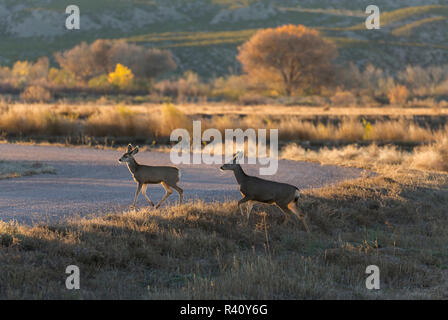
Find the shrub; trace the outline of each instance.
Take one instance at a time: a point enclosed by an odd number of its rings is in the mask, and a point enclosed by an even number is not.
[[[75,77],[73,77],[71,73],[64,69],[60,69],[52,68],[49,70],[48,79],[49,83],[52,85],[68,87],[72,87],[76,85],[76,81]]]
[[[183,77],[179,78],[177,82],[177,88],[178,96],[183,96],[196,97],[202,95],[206,95],[209,89],[207,85],[201,82],[201,80],[198,75],[198,74],[192,71],[188,71],[184,73]]]
[[[22,87],[26,85],[30,71],[31,64],[27,61],[18,61],[16,62],[15,62],[12,68],[12,75],[14,83],[17,86]]]
[[[158,82],[154,85],[154,89],[159,93],[163,95],[173,96],[177,96],[181,101],[183,97],[196,97],[205,96],[209,94],[210,88],[208,84],[202,82],[198,74],[192,71],[186,71],[183,75],[176,80],[163,80]]]
[[[108,78],[109,83],[121,89],[125,89],[130,87],[134,78],[134,76],[131,70],[125,66],[121,64],[118,63],[114,72],[109,73]]]
[[[35,62],[37,63],[32,64],[29,69],[29,79],[32,81],[44,81],[47,79],[49,71],[49,59],[46,57],[41,57]]]
[[[69,50],[55,54],[55,58],[61,68],[66,70],[79,80],[86,81],[101,74],[113,72],[117,64],[126,65],[137,78],[154,78],[161,74],[176,69],[176,64],[172,56],[169,51],[150,48],[148,49],[134,44],[130,44],[123,40],[112,40],[100,39],[89,45],[84,42]]]
[[[346,106],[355,105],[357,101],[356,97],[350,92],[348,91],[337,91],[330,99],[332,104],[341,106],[342,105]]]
[[[104,74],[101,75],[93,78],[88,82],[88,87],[93,89],[100,90],[106,90],[110,88],[111,88],[111,82],[110,84],[108,75]]]
[[[236,101],[246,93],[248,89],[248,80],[246,76],[241,76],[231,75],[226,78],[222,77],[217,78],[213,84],[213,90],[212,92],[214,96],[222,97],[228,100]]]
[[[239,98],[239,102],[244,105],[264,105],[268,103],[268,99],[267,97],[260,94],[252,93],[246,93]]]
[[[47,89],[45,87],[33,85],[28,87],[21,93],[20,97],[23,101],[28,102],[47,102],[51,100],[52,98],[51,92]]]
[[[402,104],[406,103],[408,96],[408,91],[406,87],[402,85],[398,85],[394,87],[389,91],[388,97],[391,104]]]

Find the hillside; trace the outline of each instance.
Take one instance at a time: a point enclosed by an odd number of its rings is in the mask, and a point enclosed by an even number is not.
[[[177,71],[193,70],[206,77],[217,76],[240,70],[235,58],[238,45],[249,38],[258,28],[272,27],[288,23],[301,24],[317,28],[327,37],[336,42],[340,50],[339,62],[352,61],[361,66],[369,62],[391,71],[402,68],[408,64],[435,65],[448,63],[448,21],[448,1],[420,0],[394,2],[382,0],[376,2],[382,11],[381,30],[366,30],[364,26],[366,15],[363,10],[371,3],[363,0],[349,1],[322,0],[318,1],[264,0],[243,0],[239,1],[223,0],[116,0],[76,1],[81,11],[81,30],[71,31],[65,29],[65,4],[55,0],[25,0],[18,3],[13,0],[4,0],[0,6],[0,64],[9,65],[20,58],[33,60],[42,55],[50,56],[53,52],[71,47],[82,41],[92,41],[97,38],[124,38],[140,44],[172,50],[180,67]]]

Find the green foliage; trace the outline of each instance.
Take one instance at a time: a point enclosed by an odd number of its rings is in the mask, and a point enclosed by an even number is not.
[[[72,87],[76,85],[76,80],[72,75],[72,74],[67,71],[63,69],[51,68],[49,72],[48,79],[50,83],[57,86]]]
[[[104,74],[102,74],[89,80],[88,85],[89,88],[100,90],[106,90],[111,88],[111,85],[108,79],[108,75]]]

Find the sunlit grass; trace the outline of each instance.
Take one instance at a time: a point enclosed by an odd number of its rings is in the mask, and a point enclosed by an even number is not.
[[[448,16],[448,5],[426,5],[424,6],[417,6],[402,8],[387,12],[381,12],[381,26],[384,27],[390,24],[402,21],[412,17],[430,13],[434,13],[439,15]],[[335,30],[365,30],[365,23],[345,28],[332,28]]]
[[[160,105],[136,106],[118,105],[98,106],[94,105],[78,106],[58,105],[60,106],[43,105],[18,105],[0,108],[0,130],[5,138],[46,138],[73,139],[77,137],[108,137],[114,139],[137,139],[151,142],[155,140],[167,143],[173,129],[182,128],[192,131],[192,120],[202,120],[202,128],[216,128],[223,133],[225,129],[279,129],[279,139],[283,141],[334,141],[357,142],[361,141],[374,142],[411,142],[416,143],[431,142],[448,134],[448,127],[442,126],[435,128],[417,124],[413,120],[406,117],[408,110],[410,115],[417,114],[413,109],[402,109],[401,113],[387,113],[387,109],[380,109],[379,117],[383,111],[387,115],[394,115],[396,119],[380,119],[372,123],[366,122],[362,113],[356,113],[357,108],[334,108],[335,112],[316,109],[315,118],[319,115],[332,115],[335,121],[318,121],[308,118],[314,115],[304,110],[291,113],[294,109],[282,108],[287,113],[273,112],[278,107],[274,106],[270,108],[265,106],[258,110],[252,108],[242,113],[237,110],[224,112],[217,106],[215,112],[207,112],[210,116],[204,116],[205,107],[200,105],[187,106],[166,104]],[[430,109],[423,115],[434,115],[441,114],[441,109],[436,113]],[[313,111],[311,107],[308,111]]]
[[[447,17],[437,16],[435,17],[431,17],[419,20],[405,25],[395,29],[390,33],[395,36],[410,36],[413,30],[425,24],[427,24],[435,22],[443,21],[447,19]]]

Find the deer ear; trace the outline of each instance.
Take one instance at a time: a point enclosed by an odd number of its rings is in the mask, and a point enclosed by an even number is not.
[[[134,155],[138,153],[139,149],[138,145],[137,147],[136,147],[132,150],[131,155]]]
[[[243,156],[243,152],[242,151],[238,151],[234,156],[233,161],[235,163],[239,162]]]
[[[127,151],[128,153],[132,151],[133,148],[131,144],[128,144]]]

